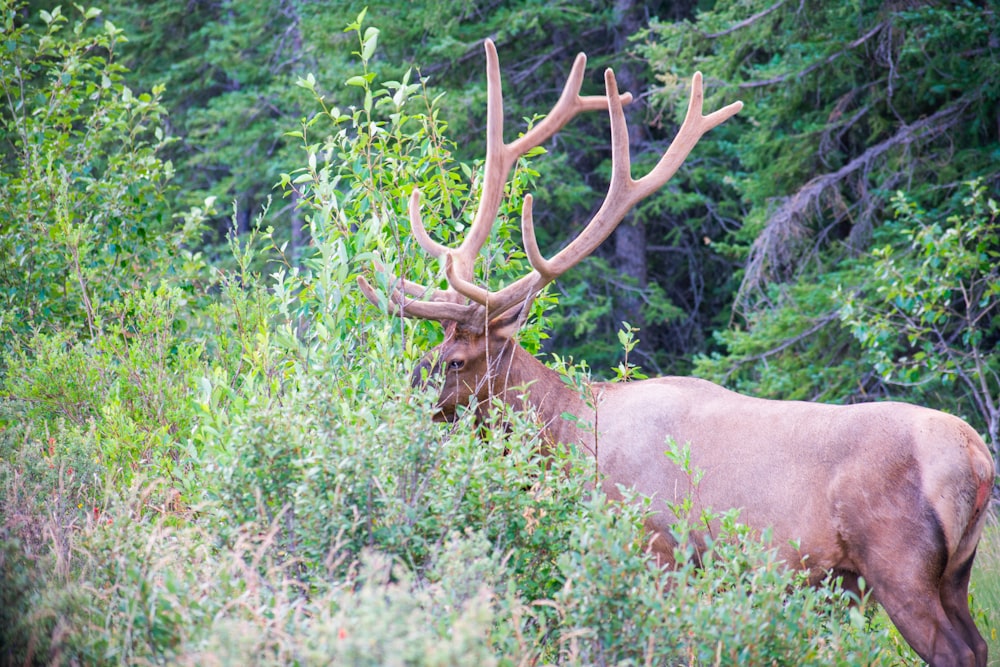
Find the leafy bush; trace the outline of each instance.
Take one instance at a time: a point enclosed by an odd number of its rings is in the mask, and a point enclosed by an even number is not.
[[[862,345],[866,363],[876,370],[885,384],[903,389],[919,401],[947,407],[985,430],[995,457],[1000,458],[1000,408],[995,397],[1000,393],[1000,301],[1000,207],[980,180],[967,184],[953,213],[946,210],[926,211],[912,198],[898,192],[893,201],[896,217],[876,235],[877,246],[872,250],[872,274],[865,287],[849,294],[840,293],[841,319]]]
[[[27,334],[34,326],[58,327],[92,336],[100,332],[102,304],[117,300],[134,287],[154,285],[182,268],[185,244],[196,239],[198,218],[189,218],[190,224],[176,225],[163,199],[173,168],[157,156],[169,139],[161,128],[165,113],[159,102],[160,88],[137,94],[125,85],[124,70],[114,59],[123,35],[110,21],[98,25],[99,9],[82,10],[69,31],[70,19],[57,8],[39,13],[43,24],[37,28],[23,18],[23,2],[0,2],[5,46],[0,54],[0,140],[9,147],[0,159],[0,328],[6,345],[10,333]]]
[[[582,489],[572,479],[554,471],[573,467],[572,461],[545,461],[537,451],[536,428],[529,420],[511,415],[502,438],[474,425],[471,412],[451,429],[428,424],[431,407],[427,394],[411,392],[398,362],[387,361],[385,351],[377,349],[355,366],[339,366],[301,381],[281,401],[249,411],[235,420],[211,452],[216,519],[235,531],[248,523],[282,526],[275,539],[289,559],[294,559],[305,581],[343,575],[367,548],[390,554],[419,573],[459,525],[483,533],[498,550],[509,554],[507,566],[523,590],[538,596],[554,587],[554,559],[561,551]]]
[[[800,576],[786,570],[762,544],[730,519],[701,568],[683,557],[676,573],[655,569],[643,554],[642,504],[611,505],[600,492],[583,501],[566,498],[568,536],[562,535],[562,551],[546,556],[559,570],[551,596],[533,596],[539,589],[533,569],[517,569],[521,545],[497,539],[491,527],[451,523],[416,567],[406,562],[415,551],[377,536],[358,553],[350,553],[352,536],[345,531],[331,540],[325,574],[304,584],[302,562],[287,550],[296,542],[283,515],[270,524],[251,521],[216,543],[211,522],[188,522],[171,528],[169,518],[146,511],[152,488],[139,486],[94,517],[64,519],[52,512],[42,527],[48,549],[19,551],[24,526],[8,526],[1,564],[5,574],[0,592],[7,609],[25,613],[5,631],[6,661],[22,662],[29,654],[59,656],[93,665],[148,661],[181,664],[328,664],[332,657],[353,664],[507,664],[543,660],[569,665],[610,664],[895,664],[891,627],[871,627],[863,614],[826,588],[801,587]],[[428,497],[451,490],[452,480],[429,480]],[[533,531],[545,530],[548,516]]]
[[[125,36],[96,9],[75,8],[80,14],[72,25],[59,8],[39,12],[40,26],[27,20],[23,2],[2,2],[5,44],[0,55],[0,84],[3,94],[0,136],[13,149],[0,158],[0,369],[4,402],[0,407],[0,427],[18,428],[18,439],[73,456],[66,443],[78,445],[126,489],[137,472],[169,476],[177,449],[177,435],[193,428],[186,396],[203,361],[204,339],[186,330],[196,320],[182,314],[206,298],[200,287],[212,285],[203,258],[186,247],[196,239],[207,209],[198,208],[172,217],[163,198],[173,169],[157,155],[168,140],[162,128],[165,113],[158,101],[159,90],[135,94],[125,84],[125,70],[115,62],[116,48]]]

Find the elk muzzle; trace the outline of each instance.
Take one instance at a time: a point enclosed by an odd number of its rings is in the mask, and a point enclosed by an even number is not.
[[[438,365],[435,364],[431,354],[426,354],[418,363],[413,370],[411,374],[411,387],[415,389],[424,389],[429,385],[431,377],[439,370]]]
[[[443,371],[439,356],[439,351],[435,349],[424,355],[414,368],[411,374],[411,387],[422,391],[433,386],[439,388],[439,393],[432,419],[437,422],[454,421],[456,416],[453,392],[448,389],[448,379]]]

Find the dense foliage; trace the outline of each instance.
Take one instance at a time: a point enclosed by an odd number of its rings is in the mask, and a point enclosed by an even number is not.
[[[834,587],[807,588],[730,512],[703,518],[678,509],[678,570],[661,572],[644,557],[643,500],[616,506],[588,487],[593,463],[572,448],[541,458],[532,415],[508,414],[478,426],[470,412],[450,426],[430,422],[432,395],[408,384],[414,359],[441,334],[434,326],[384,317],[354,287],[362,273],[386,290],[374,262],[428,283],[441,271],[410,239],[404,201],[419,186],[429,229],[447,243],[459,237],[474,205],[484,99],[479,40],[489,33],[500,43],[511,122],[546,111],[576,49],[631,72],[620,79],[663,83],[631,114],[640,165],[664,149],[693,64],[709,74],[712,101],[743,97],[748,109],[704,140],[675,183],[637,210],[626,232],[567,285],[540,300],[521,341],[531,350],[555,349],[571,383],[588,371],[633,376],[629,363],[696,371],[760,395],[846,401],[898,396],[962,414],[998,446],[998,359],[997,26],[992,6],[721,2],[694,18],[685,3],[372,3],[369,12],[339,2],[331,11],[313,3],[123,2],[102,10],[0,0],[4,35],[0,49],[0,602],[0,664],[784,664],[821,665],[915,664],[915,658],[876,607],[849,607]],[[550,148],[517,165],[496,234],[478,269],[496,285],[525,268],[514,225],[524,191],[538,192],[546,244],[557,247],[599,201],[607,178],[604,120],[585,118]],[[1000,534],[985,538],[974,575],[973,611],[997,653]],[[686,541],[689,526],[713,519],[721,526],[699,568]]]

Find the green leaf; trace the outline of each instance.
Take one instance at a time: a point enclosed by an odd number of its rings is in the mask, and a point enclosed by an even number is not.
[[[365,31],[365,35],[363,41],[363,46],[361,54],[361,58],[363,62],[369,61],[372,57],[376,49],[380,32],[376,27],[370,27]]]

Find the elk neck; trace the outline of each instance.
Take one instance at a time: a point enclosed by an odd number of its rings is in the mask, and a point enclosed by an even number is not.
[[[593,450],[588,446],[596,439],[591,426],[594,420],[594,411],[577,388],[567,384],[559,373],[543,364],[512,339],[498,355],[493,395],[499,397],[508,407],[520,411],[530,407],[542,425],[544,439],[549,447],[558,443],[582,445],[588,452]],[[566,414],[573,415],[571,419],[564,418]]]

